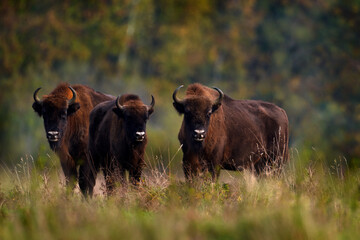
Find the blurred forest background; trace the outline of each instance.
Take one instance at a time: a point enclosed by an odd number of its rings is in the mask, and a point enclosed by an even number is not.
[[[97,90],[114,95],[130,92],[140,95],[145,103],[150,103],[152,93],[156,99],[155,112],[148,123],[149,141],[147,151],[149,158],[154,157],[166,162],[173,158],[179,146],[177,135],[182,120],[172,107],[172,92],[178,85],[199,82],[209,86],[216,86],[235,99],[260,99],[276,103],[287,111],[290,120],[291,146],[299,152],[300,158],[315,158],[330,162],[335,159],[345,157],[351,166],[356,167],[360,164],[360,0],[298,0],[294,1],[282,0],[267,1],[245,0],[125,0],[79,1],[1,0],[0,8],[0,163],[14,164],[27,155],[31,155],[36,159],[47,159],[46,154],[52,154],[46,140],[42,120],[34,112],[31,106],[33,101],[32,95],[35,89],[41,86],[40,95],[48,94],[61,81],[88,85]],[[181,152],[174,159],[175,165],[180,164]]]

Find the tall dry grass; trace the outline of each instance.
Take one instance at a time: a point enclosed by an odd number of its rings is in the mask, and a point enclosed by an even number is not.
[[[72,191],[64,187],[56,159],[46,167],[38,167],[32,157],[24,158],[21,163],[13,168],[3,168],[0,178],[0,239],[341,239],[360,239],[360,213],[359,209],[360,191],[359,170],[349,170],[344,159],[338,157],[330,167],[318,159],[300,159],[297,151],[292,151],[291,159],[280,174],[274,174],[270,171],[260,176],[256,176],[250,171],[237,172],[223,171],[218,182],[214,183],[205,179],[189,185],[181,178],[169,171],[169,167],[161,164],[162,160],[148,162],[139,186],[126,185],[118,187],[112,196],[103,195],[104,187],[99,181],[97,194],[92,199],[84,199],[78,190]]]

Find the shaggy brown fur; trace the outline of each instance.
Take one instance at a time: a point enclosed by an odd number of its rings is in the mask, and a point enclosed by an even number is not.
[[[146,127],[146,123],[150,115],[153,111],[153,106],[148,106],[143,103],[137,95],[127,94],[121,96],[119,102],[124,109],[117,108],[116,104],[116,100],[105,102],[99,105],[91,112],[90,119],[90,125],[89,152],[92,160],[91,164],[87,166],[88,190],[89,195],[92,195],[96,177],[98,171],[101,167],[105,176],[107,191],[111,193],[115,183],[119,180],[122,183],[125,179],[125,170],[129,171],[130,180],[135,184],[139,182],[144,162],[144,155],[147,142]],[[145,134],[143,139],[138,140],[136,134],[142,132]]]
[[[74,103],[69,105],[68,100],[72,98],[73,94],[69,87],[69,83],[61,83],[49,94],[44,96],[40,102],[34,102],[33,107],[38,114],[43,117],[46,134],[50,131],[55,131],[59,132],[60,141],[55,142],[49,141],[50,146],[59,156],[62,168],[67,181],[74,183],[78,177],[77,168],[80,164],[80,173],[83,169],[82,164],[87,161],[87,150],[88,138],[89,118],[90,112],[95,106],[104,101],[107,101],[116,98],[112,96],[103,94],[83,85],[70,85],[76,92],[77,97]],[[83,179],[78,180],[81,188],[83,184]]]
[[[288,159],[288,119],[284,110],[274,104],[261,101],[249,100],[233,100],[225,94],[222,100],[221,106],[211,111],[213,107],[213,102],[219,97],[219,93],[215,90],[199,84],[191,84],[187,89],[185,98],[179,103],[174,102],[174,106],[180,114],[184,114],[184,118],[180,129],[178,138],[182,146],[183,154],[183,166],[185,175],[188,180],[209,170],[214,180],[219,175],[220,169],[235,170],[240,170],[246,168],[254,168],[259,173],[263,171],[265,166],[273,164],[275,161],[283,163]],[[195,141],[193,135],[195,129],[205,129],[206,138],[202,141]]]

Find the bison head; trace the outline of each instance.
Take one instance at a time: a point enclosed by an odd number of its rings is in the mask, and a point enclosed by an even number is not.
[[[66,98],[66,96],[61,95],[51,94],[47,96],[41,101],[37,95],[37,93],[42,88],[38,88],[33,94],[34,102],[32,106],[35,111],[40,117],[42,116],[44,121],[44,125],[48,141],[52,150],[56,151],[58,147],[59,147],[67,125],[67,117],[74,113],[80,108],[80,104],[75,102],[77,95],[74,89],[70,86],[68,87],[71,91],[73,96],[70,100]]]
[[[140,143],[144,141],[146,136],[146,123],[149,118],[149,116],[153,113],[154,109],[155,101],[152,95],[152,100],[150,105],[144,105],[137,95],[128,95],[123,97],[118,96],[116,100],[116,106],[113,110],[119,118],[123,119],[124,126],[127,142],[133,144]],[[120,103],[123,102],[123,105]]]
[[[183,100],[178,99],[176,95],[179,90],[184,85],[180,85],[173,93],[173,104],[175,108],[179,114],[184,114],[184,125],[185,135],[191,139],[195,143],[202,143],[205,139],[208,129],[210,121],[211,115],[221,106],[223,96],[223,92],[219,89],[215,87],[214,88],[219,94],[218,98],[214,101],[206,95],[197,94],[193,95],[187,97]]]

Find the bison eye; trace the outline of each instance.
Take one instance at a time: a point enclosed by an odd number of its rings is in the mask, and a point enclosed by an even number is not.
[[[212,113],[212,110],[209,110],[206,115],[208,117],[210,117]]]
[[[60,112],[60,114],[59,115],[61,119],[66,119],[66,112]]]

